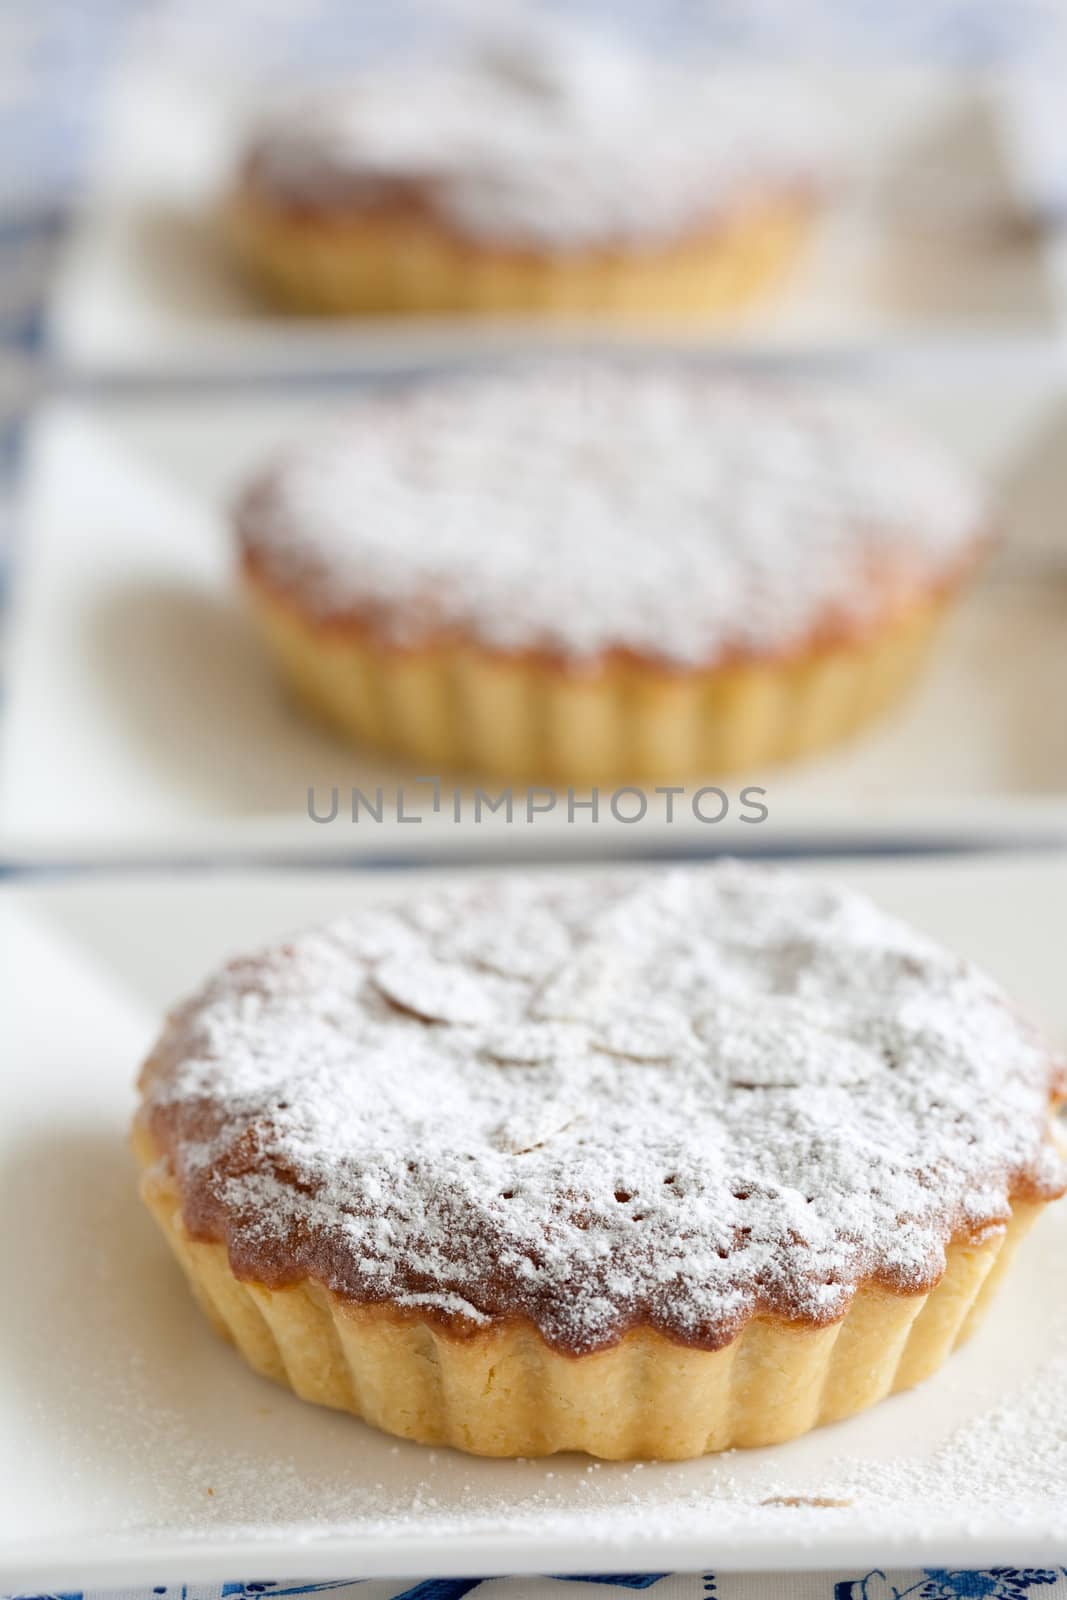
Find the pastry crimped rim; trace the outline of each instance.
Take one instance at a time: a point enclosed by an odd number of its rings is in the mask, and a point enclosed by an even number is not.
[[[323,314],[428,313],[603,315],[653,321],[713,319],[740,309],[788,271],[808,238],[816,207],[811,197],[791,193],[738,208],[682,238],[661,243],[561,252],[507,247],[456,233],[429,213],[401,210],[394,214],[348,209],[320,215],[284,206],[241,183],[229,199],[222,224],[235,253],[251,276],[280,302],[300,311]]]
[[[841,742],[897,701],[920,673],[960,577],[860,636],[815,644],[791,655],[672,670],[634,656],[614,657],[591,669],[577,670],[550,656],[532,652],[496,653],[462,637],[405,649],[382,640],[357,623],[319,620],[260,577],[246,560],[242,577],[256,621],[282,674],[306,707],[352,741],[374,744],[406,759],[505,778],[600,783],[616,779],[673,781],[703,773],[724,774],[807,755]]]
[[[351,1413],[392,1435],[492,1457],[531,1457],[578,1450],[605,1459],[686,1459],[731,1448],[781,1443],[860,1411],[931,1376],[978,1325],[1020,1240],[1047,1201],[1016,1197],[1005,1227],[974,1242],[963,1236],[948,1243],[945,1272],[929,1292],[905,1293],[871,1282],[860,1285],[844,1318],[823,1326],[757,1315],[717,1351],[690,1347],[646,1326],[633,1327],[609,1348],[577,1356],[551,1348],[530,1322],[501,1318],[466,1333],[450,1321],[387,1304],[353,1304],[312,1278],[279,1289],[236,1276],[223,1243],[193,1238],[184,1225],[180,1192],[147,1129],[137,1124],[133,1143],[143,1170],[141,1191],[210,1323],[255,1370],[309,1401]]]

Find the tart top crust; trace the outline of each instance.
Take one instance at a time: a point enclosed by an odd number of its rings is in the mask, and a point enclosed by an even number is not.
[[[962,470],[858,398],[818,388],[730,383],[689,371],[596,369],[442,382],[367,401],[324,435],[294,450],[253,482],[237,506],[237,529],[248,573],[319,622],[359,624],[401,647],[455,635],[497,652],[538,652],[584,664],[619,651],[681,669],[752,656],[771,657],[859,636],[955,581],[976,553],[985,524],[980,495]]]
[[[296,215],[333,217],[415,210],[461,238],[550,254],[668,243],[714,227],[723,213],[793,192],[809,195],[825,178],[830,137],[819,107],[786,83],[776,84],[772,100],[730,74],[659,63],[598,40],[568,40],[565,47],[503,39],[428,66],[386,67],[343,84],[305,91],[270,109],[249,141],[242,182],[248,193]]]
[[[1062,1088],[1062,1070],[988,977],[856,894],[803,877],[727,864],[707,870],[623,877],[500,877],[388,902],[230,965],[173,1014],[143,1073],[141,1123],[180,1194],[192,1236],[225,1242],[237,1276],[273,1285],[314,1278],[354,1304],[389,1304],[468,1334],[496,1318],[526,1318],[555,1349],[580,1354],[613,1344],[629,1327],[646,1324],[683,1343],[717,1349],[759,1314],[819,1325],[842,1317],[861,1283],[918,1293],[939,1280],[950,1239],[980,1240],[1005,1222],[1013,1198],[1054,1197],[1067,1181],[1049,1132],[1050,1099]]]

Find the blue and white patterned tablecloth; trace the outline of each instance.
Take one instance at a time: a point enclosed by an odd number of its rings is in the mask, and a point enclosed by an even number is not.
[[[331,1593],[339,1600],[462,1600],[476,1591],[476,1600],[582,1600],[582,1590],[594,1585],[595,1600],[627,1600],[627,1592],[655,1589],[658,1600],[1046,1600],[1067,1600],[1067,1569],[996,1568],[980,1571],[932,1569],[865,1572],[857,1574],[810,1573],[798,1574],[632,1574],[602,1577],[471,1579],[429,1579],[413,1583],[345,1580],[313,1583],[270,1581],[116,1590],[93,1600],[271,1600]],[[84,1600],[81,1592],[34,1598],[34,1600]]]
[[[40,386],[42,305],[55,252],[90,158],[94,129],[113,74],[134,56],[240,58],[244,67],[354,60],[473,23],[480,12],[474,0],[359,0],[227,0],[0,0],[0,406],[0,520],[17,472],[22,425]],[[579,7],[560,0],[539,8],[620,23],[656,44],[692,37],[731,50],[823,58],[856,55],[974,65],[1009,64],[1023,76],[1044,62],[1037,79],[1052,82],[1048,62],[1067,59],[1067,6],[1057,0],[848,0],[585,0]],[[626,1591],[654,1589],[661,1600],[942,1600],[1067,1600],[1067,1570],[996,1568],[986,1571],[880,1571],[825,1574],[638,1574],[626,1576],[304,1583],[279,1580],[113,1591],[112,1600],[261,1600],[331,1592],[343,1600],[459,1600],[476,1590],[479,1600],[578,1600],[584,1591],[620,1600]],[[1034,123],[1045,151],[1058,146],[1058,118],[1048,127],[1048,109],[1060,100],[1046,95]],[[1054,156],[1046,175],[1046,190],[1067,215],[1067,160],[1062,166],[1063,202],[1053,192],[1061,170]],[[83,1600],[80,1591],[57,1600]]]

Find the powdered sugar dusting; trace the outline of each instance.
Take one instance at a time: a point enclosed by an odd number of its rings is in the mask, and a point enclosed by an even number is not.
[[[1001,1521],[1022,1521],[1040,1511],[1059,1529],[1063,1485],[1067,1480],[1067,1352],[1061,1332],[1059,1348],[1050,1361],[1005,1398],[955,1432],[925,1460],[912,1459],[856,1462],[836,1461],[825,1474],[829,1492],[847,1495],[850,1503],[873,1504],[896,1501],[914,1507],[934,1507],[943,1516],[946,1509],[966,1508],[981,1529],[980,1517],[993,1509]]]
[[[644,241],[663,241],[712,224],[724,210],[826,183],[832,134],[823,107],[787,82],[776,83],[773,104],[734,75],[661,64],[598,40],[568,41],[565,49],[500,44],[433,66],[376,71],[345,85],[304,93],[272,109],[251,141],[251,170],[257,187],[301,207],[369,206],[410,197],[412,191],[451,228],[473,238],[562,252]]]
[[[843,1314],[858,1283],[875,1275],[904,1289],[928,1286],[942,1270],[947,1239],[1000,1226],[1014,1188],[1053,1194],[1067,1177],[1046,1136],[1053,1063],[990,979],[853,893],[778,872],[728,865],[712,870],[593,880],[516,877],[476,882],[361,914],[229,967],[174,1016],[146,1073],[147,1117],[176,1170],[193,1230],[227,1240],[236,1270],[271,1282],[314,1274],[357,1301],[391,1299],[469,1324],[500,1313],[529,1316],[555,1346],[584,1352],[608,1344],[636,1320],[712,1348],[758,1311],[822,1321]],[[541,967],[505,977],[466,952],[451,931],[475,926],[510,949],[548,919],[557,935]],[[584,1004],[567,979],[589,975]]]
[[[294,451],[249,488],[236,514],[240,536],[257,569],[319,617],[358,617],[391,640],[407,643],[453,631],[499,651],[545,650],[586,662],[616,648],[677,664],[702,664],[733,654],[787,651],[819,637],[858,631],[953,579],[973,551],[985,520],[979,494],[954,464],[858,399],[819,388],[743,385],[663,368],[637,371],[594,369],[439,383],[365,402],[318,440]]]

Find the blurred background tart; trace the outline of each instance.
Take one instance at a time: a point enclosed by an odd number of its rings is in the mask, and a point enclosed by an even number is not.
[[[804,241],[826,183],[826,142],[815,106],[795,107],[789,93],[755,96],[726,72],[661,63],[584,34],[554,47],[546,37],[493,44],[433,64],[381,69],[350,82],[294,93],[266,112],[250,137],[228,205],[229,230],[241,259],[262,285],[293,308],[318,312],[612,313],[640,317],[707,315],[742,305],[784,272]]]
[[[967,476],[937,450],[853,396],[794,384],[743,384],[685,371],[643,368],[546,371],[438,382],[369,398],[317,438],[295,447],[250,484],[235,510],[244,586],[281,672],[307,706],[352,739],[441,767],[514,778],[601,781],[727,772],[807,754],[848,736],[896,699],[917,674],[939,621],[982,551],[987,527],[981,499]]]

